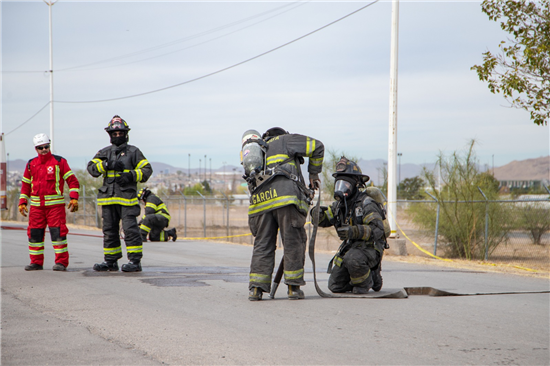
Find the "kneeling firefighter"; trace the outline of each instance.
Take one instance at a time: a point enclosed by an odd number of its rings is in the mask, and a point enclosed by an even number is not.
[[[271,292],[271,279],[275,263],[275,255],[278,229],[279,230],[284,248],[283,262],[284,266],[284,283],[288,285],[288,299],[304,299],[304,294],[299,286],[305,285],[304,276],[304,268],[306,244],[306,233],[304,227],[309,205],[314,195],[314,190],[320,187],[319,173],[321,173],[324,154],[324,145],[318,140],[299,134],[291,134],[279,127],[268,129],[260,138],[258,131],[247,131],[243,137],[243,165],[245,169],[245,175],[251,195],[249,210],[249,226],[254,238],[254,245],[250,268],[249,291],[249,301],[261,300],[263,292]],[[309,157],[308,166],[310,189],[306,185],[299,165],[304,163],[304,157]],[[253,144],[257,145],[256,151],[265,154],[259,159],[253,159]]]
[[[360,191],[369,179],[368,175],[364,175],[358,165],[354,162],[342,157],[336,166],[336,172],[332,175],[335,179],[335,191],[334,196],[336,200],[330,207],[320,206],[319,227],[326,227],[335,226],[339,238],[343,241],[338,251],[329,264],[329,270],[330,274],[328,286],[332,292],[337,293],[351,291],[357,294],[367,293],[371,288],[375,291],[380,291],[382,287],[381,262],[384,250],[387,246],[386,237],[390,233],[385,228],[385,214],[381,199],[383,195],[377,188],[369,187],[365,190]],[[316,213],[311,211],[312,216]]]
[[[170,239],[175,242],[177,238],[176,229],[164,230],[169,224],[171,218],[167,208],[161,199],[146,188],[142,188],[138,194],[138,199],[145,203],[145,212],[141,219],[139,228],[143,242],[147,241],[147,235],[150,241],[167,241]]]

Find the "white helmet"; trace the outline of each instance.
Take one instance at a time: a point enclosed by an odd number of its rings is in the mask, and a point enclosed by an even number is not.
[[[41,133],[34,136],[33,141],[35,147],[38,146],[51,143],[49,138],[46,134],[42,133]]]

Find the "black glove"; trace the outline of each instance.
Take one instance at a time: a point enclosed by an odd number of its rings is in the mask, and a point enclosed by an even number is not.
[[[122,187],[123,187],[133,182],[133,177],[132,173],[128,172],[124,173],[122,173],[118,176],[117,176],[115,180],[117,184],[118,184]]]
[[[360,232],[359,227],[355,226],[345,226],[343,227],[337,228],[337,233],[340,240],[356,239],[360,238]]]
[[[328,208],[325,206],[321,206],[320,205],[319,210],[317,210],[317,206],[314,206],[310,211],[310,215],[313,219],[315,216],[315,215],[319,214],[319,218],[318,221],[319,221],[323,218],[325,211],[327,211]],[[318,212],[316,211],[320,211]]]
[[[106,161],[105,167],[107,171],[108,170],[123,171],[124,169],[124,164],[120,161],[112,160],[108,160],[110,161]]]

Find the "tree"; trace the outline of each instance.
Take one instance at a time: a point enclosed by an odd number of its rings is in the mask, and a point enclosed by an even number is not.
[[[501,205],[493,203],[486,205],[478,187],[482,189],[488,200],[495,200],[498,196],[498,182],[487,173],[480,173],[477,167],[474,146],[476,141],[472,140],[465,154],[455,152],[448,158],[440,154],[436,163],[441,172],[442,189],[438,190],[439,183],[435,173],[424,168],[423,175],[433,194],[440,204],[439,233],[443,240],[443,245],[446,256],[470,259],[476,258],[483,259],[485,252],[485,211],[487,207],[489,212],[488,248],[490,254],[501,243],[507,241],[507,234],[512,228],[503,224],[510,222],[507,210]],[[409,212],[412,216],[414,222],[420,225],[423,229],[431,231],[435,230],[437,205],[418,205],[410,206]]]
[[[546,232],[550,231],[550,210],[547,205],[540,203],[533,203],[526,203],[519,209],[518,222],[518,228],[520,229],[527,230],[532,240],[533,244],[540,245],[542,244],[542,237]]]
[[[512,38],[499,44],[501,52],[495,56],[489,51],[483,53],[483,65],[474,65],[471,69],[476,71],[480,80],[488,82],[488,88],[493,94],[501,93],[512,107],[529,111],[532,121],[538,125],[547,125],[550,118],[550,13],[549,5],[550,0],[521,0],[517,1],[507,0],[484,0],[481,5],[484,13],[493,21],[500,21],[502,29],[511,34]]]
[[[398,198],[402,198],[410,200],[419,200],[424,198],[423,194],[419,191],[424,187],[424,182],[421,177],[417,176],[413,178],[406,178],[399,184],[398,189]]]

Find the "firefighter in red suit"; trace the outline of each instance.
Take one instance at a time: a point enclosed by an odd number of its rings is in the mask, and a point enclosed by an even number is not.
[[[50,140],[48,136],[42,133],[35,136],[33,140],[38,156],[28,161],[23,177],[18,210],[25,218],[29,213],[29,223],[27,232],[29,241],[30,264],[25,267],[26,271],[42,270],[44,261],[44,242],[46,226],[48,225],[55,254],[55,260],[54,271],[65,271],[69,263],[69,254],[67,246],[67,239],[68,229],[66,225],[65,202],[63,194],[65,180],[70,188],[70,202],[67,207],[72,212],[78,211],[79,183],[64,157],[52,154],[50,150]],[[30,200],[30,213],[27,207]]]

